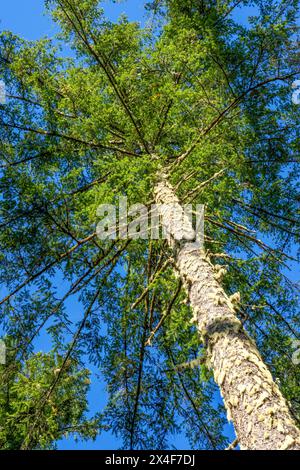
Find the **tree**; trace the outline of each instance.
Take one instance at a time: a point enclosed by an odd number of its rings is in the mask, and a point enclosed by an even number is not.
[[[36,353],[23,363],[14,360],[13,348],[8,352],[6,364],[1,366],[1,380],[0,399],[1,403],[0,426],[0,437],[1,449],[11,450],[19,449],[26,440],[26,434],[35,423],[32,433],[32,447],[39,449],[55,448],[55,442],[69,434],[80,437],[84,439],[95,438],[99,428],[99,421],[97,417],[89,420],[85,417],[87,406],[86,393],[89,387],[90,381],[88,369],[78,370],[78,366],[69,359],[61,378],[48,400],[49,389],[53,381],[58,378],[63,358],[53,352],[48,354],[42,353]]]
[[[215,401],[217,381],[242,449],[299,449],[299,410],[297,376],[300,366],[292,361],[292,339],[298,337],[297,286],[288,276],[286,268],[298,260],[296,246],[299,240],[299,191],[297,187],[299,108],[292,101],[292,84],[299,74],[296,18],[298,1],[208,2],[170,0],[147,3],[151,22],[145,29],[123,17],[115,24],[107,20],[97,0],[55,0],[45,2],[61,29],[61,41],[72,46],[76,55],[66,60],[49,39],[29,43],[7,32],[2,34],[0,47],[1,71],[8,89],[8,103],[1,106],[1,155],[2,159],[1,242],[3,256],[1,278],[9,291],[2,301],[6,331],[16,339],[18,354],[30,356],[35,338],[45,327],[64,358],[61,371],[72,356],[86,357],[100,368],[108,384],[109,400],[101,422],[122,439],[125,448],[167,448],[169,437],[183,427],[193,447],[218,449],[224,447],[224,410]],[[184,203],[205,203],[205,251],[186,240],[178,242],[171,229],[167,240],[96,238],[97,208],[102,204],[114,204],[125,194],[130,204],[174,201],[179,218]],[[241,26],[232,19],[236,8],[255,4],[255,12],[248,26]],[[75,319],[66,303],[72,296],[84,307],[81,321]],[[21,448],[34,448],[34,421]],[[50,386],[49,400],[60,380]],[[61,278],[67,291],[61,293]]]

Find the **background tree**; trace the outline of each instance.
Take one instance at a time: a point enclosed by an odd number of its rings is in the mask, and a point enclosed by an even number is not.
[[[293,269],[298,258],[296,246],[299,240],[299,195],[298,184],[299,109],[291,100],[291,84],[299,74],[296,18],[298,1],[232,2],[164,1],[148,3],[151,22],[145,29],[123,17],[116,25],[107,20],[96,0],[57,0],[46,2],[62,31],[60,40],[74,48],[75,57],[63,59],[50,39],[27,43],[8,32],[2,33],[0,48],[1,70],[8,87],[8,104],[1,107],[1,236],[2,258],[1,279],[8,289],[2,303],[5,330],[17,340],[17,352],[21,361],[31,356],[35,338],[44,328],[51,335],[54,345],[63,356],[62,371],[70,358],[80,355],[100,368],[108,384],[109,400],[102,421],[122,440],[125,448],[166,448],[172,434],[183,428],[193,447],[218,449],[224,447],[224,409],[216,403],[216,385],[206,364],[206,342],[199,339],[197,328],[189,321],[193,317],[182,279],[177,277],[172,252],[165,241],[133,240],[98,240],[95,232],[97,207],[104,203],[116,203],[118,196],[126,194],[130,203],[152,203],[158,174],[165,172],[180,201],[206,204],[205,247],[212,262],[228,272],[221,283],[229,295],[239,292],[242,302],[235,308],[240,321],[257,344],[264,359],[287,399],[295,420],[299,420],[299,367],[292,360],[292,338],[299,337],[299,318],[297,314],[297,284],[289,278],[287,268]],[[257,13],[246,27],[233,22],[234,8],[255,4]],[[21,448],[34,448],[35,420],[31,421]],[[82,319],[78,319],[67,305],[71,297],[82,304]],[[55,380],[50,387],[49,401],[59,381]],[[256,446],[268,447],[266,436]]]
[[[85,369],[79,370],[77,364],[68,359],[65,370],[58,382],[63,358],[53,352],[47,354],[43,353],[36,353],[24,362],[14,360],[14,354],[13,343],[11,339],[6,338],[6,344],[11,346],[7,351],[7,361],[5,365],[1,365],[1,379],[0,400],[1,404],[0,423],[0,441],[2,449],[10,450],[19,449],[26,438],[26,434],[34,422],[35,424],[32,433],[32,446],[37,449],[53,449],[57,441],[68,435],[72,435],[85,439],[95,438],[99,430],[99,417],[89,420],[85,417],[88,407],[86,396],[90,384],[89,371]],[[49,390],[57,380],[55,388],[48,399]]]

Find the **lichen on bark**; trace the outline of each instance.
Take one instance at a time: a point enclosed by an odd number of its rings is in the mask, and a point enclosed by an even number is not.
[[[173,220],[183,221],[186,225],[181,232],[191,234],[193,229],[190,220],[183,217],[183,209],[177,196],[166,175],[162,175],[154,189],[156,203],[166,205],[161,215],[163,224],[169,232],[169,242],[174,251],[176,266],[188,291],[189,301],[193,311],[192,322],[196,322],[200,336],[205,339],[208,360],[221,393],[227,413],[228,420],[232,421],[239,441],[240,448],[251,450],[300,450],[300,432],[293,420],[286,401],[263,360],[253,340],[249,337],[236,313],[236,304],[239,300],[239,292],[229,297],[221,286],[218,273],[201,244],[191,238],[179,241],[171,227],[178,227]],[[165,208],[168,203],[173,207],[169,215]]]

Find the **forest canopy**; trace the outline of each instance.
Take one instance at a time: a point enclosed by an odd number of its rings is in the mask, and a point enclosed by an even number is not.
[[[60,439],[69,434],[88,440],[107,430],[120,440],[124,449],[168,449],[177,433],[182,433],[194,449],[224,449],[231,443],[223,427],[232,420],[240,448],[300,448],[299,360],[295,350],[300,341],[299,296],[299,107],[296,81],[300,79],[298,30],[299,2],[294,0],[234,1],[158,0],[145,3],[146,24],[131,21],[124,15],[115,23],[105,16],[104,2],[96,0],[47,0],[44,5],[60,29],[57,37],[28,41],[4,30],[0,36],[0,77],[6,86],[6,101],[0,105],[0,226],[1,332],[7,348],[6,363],[0,366],[0,446],[4,449],[54,449]],[[154,202],[174,201],[176,211],[184,204],[205,205],[204,248],[192,254],[188,241],[178,242],[171,229],[169,239],[107,237],[104,241],[97,236],[98,208],[105,204],[117,206],[120,197],[126,196],[130,206],[142,204],[149,209]],[[87,412],[91,369],[106,383],[108,397],[106,406]],[[48,352],[36,352],[36,341],[47,337]],[[242,25],[237,15],[251,7],[253,15]]]

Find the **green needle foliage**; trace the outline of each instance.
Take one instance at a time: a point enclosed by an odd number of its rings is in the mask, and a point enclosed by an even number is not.
[[[4,332],[15,340],[14,365],[2,366],[0,437],[2,449],[49,448],[64,434],[66,428],[83,426],[83,438],[93,435],[95,422],[82,421],[86,408],[87,368],[91,364],[99,369],[107,384],[108,402],[97,428],[108,428],[130,449],[170,447],[174,434],[184,432],[194,449],[222,449],[228,444],[223,432],[226,416],[210,372],[205,365],[205,347],[190,321],[192,314],[182,285],[173,270],[170,251],[165,240],[100,240],[95,236],[99,204],[118,204],[118,197],[127,195],[129,204],[151,204],[157,173],[167,171],[181,201],[206,204],[205,245],[213,261],[227,269],[223,284],[229,295],[239,291],[242,299],[237,313],[258,345],[265,360],[289,402],[295,418],[300,421],[299,392],[299,366],[292,361],[293,339],[299,337],[297,305],[299,286],[288,270],[295,270],[299,237],[299,107],[292,102],[292,84],[299,76],[297,25],[298,0],[229,1],[163,0],[145,4],[149,20],[144,28],[124,16],[115,24],[107,19],[98,0],[49,0],[45,3],[61,30],[59,38],[28,42],[7,31],[0,35],[0,73],[8,88],[7,104],[0,106],[1,265],[0,278],[4,286],[1,315]],[[34,354],[35,339],[43,332],[49,335],[56,353]],[[235,11],[254,5],[255,13],[246,27],[234,21]],[[60,50],[64,45],[73,48],[69,58]],[[80,306],[80,317],[73,311],[75,302]],[[73,371],[68,368],[68,361],[77,361]],[[58,378],[52,373],[55,368],[62,369]]]
[[[13,348],[8,352],[6,366],[1,366],[0,375],[1,379],[0,398],[1,407],[0,422],[0,435],[1,449],[10,450],[19,449],[26,440],[27,432],[34,426],[31,432],[32,447],[42,450],[55,448],[55,443],[65,436],[72,435],[76,438],[87,439],[95,438],[99,429],[99,417],[89,420],[85,416],[88,406],[86,396],[90,383],[90,372],[86,369],[80,369],[76,363],[69,360],[51,396],[47,397],[50,388],[61,372],[63,357],[53,352],[49,353],[36,353],[22,363],[16,359]]]

